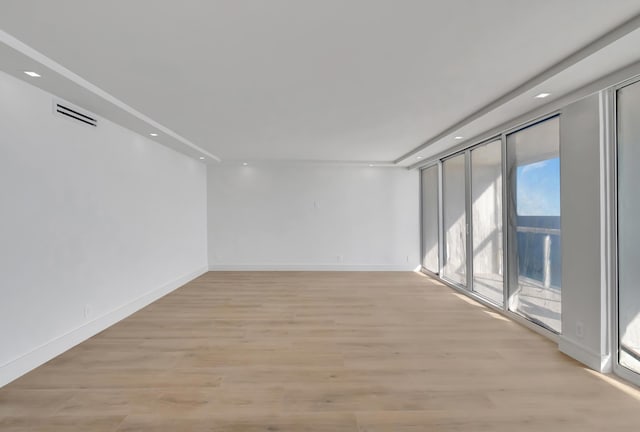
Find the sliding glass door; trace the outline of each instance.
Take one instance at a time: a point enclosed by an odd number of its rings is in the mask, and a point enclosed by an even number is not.
[[[640,171],[638,167],[640,163],[640,83],[634,83],[618,90],[617,94],[618,182],[618,304],[619,365],[640,374],[640,228],[638,222],[640,211]]]
[[[472,290],[495,304],[502,305],[504,301],[503,286],[503,244],[502,221],[502,144],[501,140],[496,140],[472,149],[471,152],[471,189],[473,278]]]
[[[509,309],[557,333],[561,333],[561,242],[560,219],[560,167],[559,118],[555,117],[507,135],[507,160],[509,195],[509,275]]]
[[[463,153],[445,160],[442,164],[443,174],[443,183],[442,187],[443,193],[443,255],[442,276],[450,282],[467,287],[467,238],[468,228],[466,214],[466,154]]]
[[[439,174],[439,169],[438,164],[421,170],[421,205],[422,223],[421,227],[422,233],[422,241],[421,245],[422,255],[422,266],[426,269],[434,273],[439,273],[439,237],[438,233],[439,229],[439,220],[438,216],[439,208],[438,204]]]
[[[560,149],[559,118],[556,116],[515,131],[505,136],[488,141],[440,160],[440,164],[424,169],[421,174],[422,206],[422,263],[424,268],[439,274],[442,279],[470,291],[494,305],[518,314],[535,323],[557,333],[561,333],[561,277],[560,174]]]

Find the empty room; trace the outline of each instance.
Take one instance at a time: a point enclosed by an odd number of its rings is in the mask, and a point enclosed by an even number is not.
[[[0,0],[0,431],[166,432],[267,432],[578,431],[637,430],[640,420],[640,33],[640,0]]]

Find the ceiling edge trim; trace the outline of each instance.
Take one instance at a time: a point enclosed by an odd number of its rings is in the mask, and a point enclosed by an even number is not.
[[[36,50],[4,31],[0,29],[0,41],[15,50],[48,68],[92,93],[102,99],[142,121],[148,124],[153,128],[174,139],[184,145],[205,155],[218,162],[221,162],[221,158],[205,150],[168,128],[164,126],[120,100],[114,96],[95,85]]]
[[[475,120],[476,120],[493,110],[523,94],[545,81],[593,54],[630,33],[640,28],[640,14],[633,17],[611,31],[589,43],[577,51],[505,94],[494,100],[468,116],[450,126],[441,132],[429,139],[419,146],[397,158],[393,162],[398,164],[442,139]]]
[[[225,159],[219,166],[241,166],[245,164],[248,166],[267,166],[271,167],[286,166],[337,166],[360,167],[395,168],[405,168],[395,164],[391,161],[377,161],[355,160],[344,160],[346,161],[320,159],[316,160],[308,159],[254,159],[248,158],[246,159]]]
[[[611,87],[619,85],[628,81],[637,80],[640,76],[640,61],[637,61],[601,77],[561,97],[542,106],[533,109],[516,117],[504,122],[457,145],[441,151],[418,162],[406,166],[407,170],[420,169],[451,155],[482,144],[505,134],[509,134],[527,125],[561,113],[565,107],[586,97],[602,92]]]

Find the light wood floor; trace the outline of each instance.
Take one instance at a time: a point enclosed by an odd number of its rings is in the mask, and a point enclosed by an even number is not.
[[[552,342],[464,298],[427,277],[412,273],[230,273],[218,272],[205,275],[0,390],[0,431],[172,431],[249,431],[404,432],[441,431],[577,431],[638,430],[640,423],[640,401],[636,390],[618,388],[562,354]]]

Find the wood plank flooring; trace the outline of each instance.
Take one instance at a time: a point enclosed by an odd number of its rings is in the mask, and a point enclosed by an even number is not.
[[[0,431],[53,431],[114,432],[137,431],[252,432],[265,431],[364,432],[473,431],[570,431],[637,430],[640,420],[640,393],[630,387],[619,388],[560,353],[552,342],[463,297],[428,277],[413,273],[285,272],[210,272],[0,390]]]

